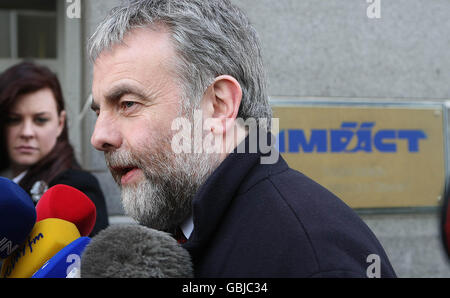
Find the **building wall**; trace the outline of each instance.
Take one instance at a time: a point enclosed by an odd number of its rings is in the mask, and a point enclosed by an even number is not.
[[[364,0],[352,0],[348,1],[334,0],[321,1],[313,0],[233,0],[246,11],[261,37],[265,62],[269,80],[269,90],[272,97],[300,100],[307,98],[325,98],[338,101],[342,98],[368,98],[374,101],[385,99],[396,101],[426,100],[444,101],[450,98],[450,18],[450,2],[446,0],[381,0],[381,19],[369,19],[367,13],[368,3]],[[450,268],[443,255],[438,227],[439,216],[435,211],[421,212],[410,211],[405,213],[373,214],[361,213],[361,217],[375,233],[386,250],[399,277],[450,277]],[[103,155],[93,150],[89,142],[95,120],[91,112],[83,121],[83,164],[93,170],[101,181],[107,198],[110,215],[123,214],[118,191],[105,166]],[[83,10],[83,35],[84,41],[92,34],[97,24],[111,7],[120,1],[102,0],[85,0]],[[92,76],[92,66],[84,57],[83,74],[84,97],[90,94]]]
[[[83,164],[92,171],[97,177],[101,181],[101,185],[107,200],[108,211],[110,215],[120,215],[124,213],[121,203],[119,190],[112,178],[106,166],[103,154],[93,149],[90,140],[94,127],[96,118],[94,113],[90,112],[86,114],[83,123],[83,131],[85,136],[83,139]],[[84,47],[86,49],[87,45],[87,41],[91,35],[95,32],[96,27],[106,15],[109,10],[119,4],[121,0],[87,0],[83,2],[84,22],[83,32],[85,44]],[[90,95],[92,87],[92,64],[89,60],[85,50],[84,65],[84,81],[85,97]]]

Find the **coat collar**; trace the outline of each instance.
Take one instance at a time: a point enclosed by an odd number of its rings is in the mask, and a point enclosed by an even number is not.
[[[226,158],[200,188],[193,200],[193,215],[194,229],[189,240],[182,246],[189,251],[194,260],[201,252],[208,241],[214,234],[217,227],[222,220],[234,197],[243,192],[262,179],[266,178],[269,174],[270,166],[261,164],[261,158],[270,154],[262,154],[258,147],[256,153],[238,153],[237,148]],[[276,164],[281,164],[284,168],[288,168],[281,156]],[[248,137],[244,140],[246,148],[250,148],[249,146],[250,138]],[[270,140],[271,134],[267,133],[268,140]],[[275,154],[279,154],[277,150]]]

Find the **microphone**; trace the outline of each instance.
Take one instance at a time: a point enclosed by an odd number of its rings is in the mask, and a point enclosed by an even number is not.
[[[82,255],[81,262],[81,278],[193,278],[193,269],[190,255],[176,240],[166,233],[138,225],[115,225],[107,228],[95,236],[87,247]]]
[[[13,253],[26,239],[33,227],[36,221],[36,211],[32,200],[28,194],[18,185],[12,181],[8,179],[0,177],[0,259],[5,259]]]
[[[82,236],[88,236],[92,231],[95,225],[96,219],[96,208],[93,202],[82,192],[72,187],[65,185],[57,185],[47,190],[39,201],[36,207],[37,217],[37,221],[50,218],[59,218],[75,224]]]
[[[86,237],[81,237],[71,243],[60,251],[48,261],[34,274],[33,274],[32,278],[66,278],[73,269],[80,269],[81,255],[85,248],[90,242],[92,238]]]
[[[76,226],[72,223],[61,219],[49,218],[36,223],[33,229],[23,244],[8,258],[4,262],[1,270],[0,277],[5,278],[30,278],[35,272],[41,268],[43,264],[51,258],[58,252],[75,240],[80,238],[80,234]]]
[[[446,186],[444,193],[443,199],[443,203],[441,207],[441,234],[444,247],[444,249],[450,261],[450,181],[449,181]]]

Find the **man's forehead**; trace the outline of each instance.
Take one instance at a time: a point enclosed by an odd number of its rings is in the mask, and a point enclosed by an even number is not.
[[[156,30],[149,27],[138,27],[140,28],[135,28],[126,33],[122,41],[112,45],[101,52],[95,61],[94,66],[104,63],[105,61],[118,60],[125,60],[130,59],[135,62],[139,55],[140,56],[149,58],[150,57],[154,57],[155,59],[164,59],[176,54],[171,39],[170,34],[165,30]]]
[[[95,61],[93,69],[93,93],[96,97],[101,96],[116,82],[124,79],[135,80],[145,85],[145,80],[158,81],[163,77],[171,74],[172,64],[175,52],[170,41],[170,38],[167,32],[153,30],[146,28],[138,28],[129,32],[124,39],[123,43],[118,44],[107,50],[103,51]]]

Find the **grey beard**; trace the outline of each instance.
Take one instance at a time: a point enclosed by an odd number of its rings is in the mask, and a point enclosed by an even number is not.
[[[123,205],[125,212],[139,223],[148,227],[161,231],[172,232],[174,228],[182,223],[192,213],[192,201],[198,190],[220,163],[219,156],[215,154],[175,154],[170,148],[153,153],[146,154],[145,160],[141,161],[131,153],[109,153],[106,157],[108,165],[120,164],[137,165],[144,173],[145,179],[137,184],[124,187],[120,186],[120,177],[114,177],[121,188]]]

